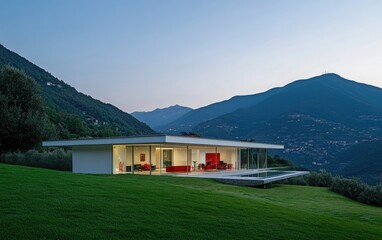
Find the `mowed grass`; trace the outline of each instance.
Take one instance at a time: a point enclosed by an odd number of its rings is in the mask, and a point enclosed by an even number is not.
[[[382,209],[358,203],[331,192],[324,188],[300,186],[277,185],[268,189],[233,186],[217,183],[212,180],[175,177],[128,175],[103,176],[75,174],[49,170],[0,164],[0,239],[217,239],[382,239]]]

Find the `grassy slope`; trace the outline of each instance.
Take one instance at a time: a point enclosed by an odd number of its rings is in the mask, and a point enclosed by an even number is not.
[[[325,239],[380,239],[382,232],[382,209],[361,204],[350,200],[322,188],[278,185],[270,189],[261,189],[223,185],[210,180],[156,176],[156,177],[133,175],[113,176],[81,175],[55,171],[0,164],[0,239],[118,239],[145,239],[149,238],[182,239],[188,238],[197,239]]]

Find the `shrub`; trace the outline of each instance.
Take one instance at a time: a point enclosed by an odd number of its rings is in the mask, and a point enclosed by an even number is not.
[[[370,186],[364,183],[357,179],[348,179],[339,177],[335,177],[329,189],[332,191],[336,192],[349,198],[358,201],[362,203],[379,206],[382,206],[382,190],[381,186]]]
[[[326,172],[322,172],[318,173],[316,172],[312,172],[308,175],[302,176],[286,179],[281,183],[296,185],[307,185],[311,186],[328,187],[331,185],[332,180],[333,176],[330,173]]]
[[[299,177],[295,177],[287,179],[283,181],[281,182],[285,184],[298,185],[308,185],[306,178],[303,176],[297,176]]]
[[[18,152],[8,153],[1,155],[0,161],[4,163],[27,166],[38,167],[66,171],[72,171],[71,151],[66,151],[62,149],[55,149],[50,151],[46,151],[40,152],[34,149],[28,151],[25,153]]]
[[[371,186],[366,184],[362,182],[358,179],[349,179],[337,176],[333,177],[330,173],[326,172],[312,172],[308,175],[302,176],[288,179],[281,182],[287,184],[300,185],[304,185],[324,187],[328,187],[332,191],[359,202],[371,205],[382,206],[382,186]]]
[[[332,178],[333,178],[331,174],[327,172],[323,172],[319,173],[315,172],[313,172],[308,175],[307,174],[306,180],[308,184],[308,185],[313,186],[328,187],[330,186],[332,182]]]

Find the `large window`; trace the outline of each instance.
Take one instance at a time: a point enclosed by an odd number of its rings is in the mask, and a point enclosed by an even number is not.
[[[263,149],[241,149],[241,169],[252,169],[263,168],[265,163],[263,159],[264,159],[264,154],[260,154],[263,152]],[[263,162],[258,162],[261,160]]]
[[[172,166],[173,165],[172,162],[173,151],[169,149],[164,149],[163,152],[163,166],[164,168],[168,166]]]

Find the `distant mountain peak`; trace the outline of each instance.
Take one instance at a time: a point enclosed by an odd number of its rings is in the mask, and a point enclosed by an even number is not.
[[[171,106],[163,108],[156,108],[155,110],[151,111],[143,112],[145,111],[139,111],[131,113],[131,114],[139,120],[147,124],[151,127],[155,129],[157,129],[162,126],[174,121],[185,114],[192,110],[192,108],[187,107],[176,104]]]
[[[339,74],[335,73],[324,73],[319,76],[332,76],[341,77]]]
[[[382,140],[382,89],[377,87],[346,79],[335,73],[329,73],[306,79],[298,80],[288,84],[263,100],[252,106],[241,108],[235,111],[198,124],[190,130],[207,137],[234,139],[254,138],[263,142],[271,141],[280,143],[285,145],[284,155],[305,167],[311,167],[323,169],[328,169],[330,163],[336,162],[335,155],[346,150],[357,142],[365,142],[377,140]]]
[[[156,108],[156,109],[152,111],[148,111],[147,112],[151,112],[159,110],[163,110],[176,109],[188,109],[192,110],[192,108],[187,107],[176,104],[168,107],[160,108]],[[136,111],[139,112],[146,112],[146,111]]]
[[[336,73],[324,73],[324,74],[314,77],[315,78],[329,80],[339,79],[348,80]]]

